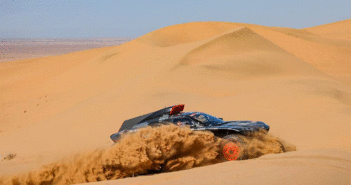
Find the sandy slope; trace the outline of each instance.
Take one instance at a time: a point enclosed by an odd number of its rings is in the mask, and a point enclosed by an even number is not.
[[[117,131],[123,120],[173,104],[186,103],[186,111],[202,111],[222,117],[226,120],[260,120],[269,124],[273,133],[297,146],[298,152],[265,156],[256,160],[230,162],[178,172],[106,182],[110,184],[123,183],[145,183],[176,184],[187,182],[193,184],[236,183],[278,183],[282,181],[297,184],[313,183],[317,184],[326,183],[346,184],[351,182],[351,157],[351,43],[348,38],[350,20],[342,22],[301,30],[235,23],[205,22],[176,25],[157,30],[120,46],[89,50],[58,56],[24,60],[0,64],[0,96],[1,100],[0,155],[3,157],[12,152],[17,154],[16,159],[0,161],[0,174],[12,174],[32,170],[69,154],[112,144],[109,138],[110,134]],[[342,37],[333,37],[329,35],[338,35],[338,31],[345,33]],[[214,177],[220,177],[220,182]]]

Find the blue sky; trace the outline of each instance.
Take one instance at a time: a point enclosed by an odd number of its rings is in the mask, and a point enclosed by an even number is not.
[[[351,0],[340,0],[336,1],[328,0],[292,0],[288,1],[284,0],[248,0],[244,1],[226,0],[213,0],[191,1],[180,0],[176,1],[158,0],[50,0],[0,0],[0,38],[59,38],[82,37],[137,37],[152,31],[166,26],[183,23],[198,21],[216,21],[237,22],[257,24],[269,26],[273,26],[297,28],[304,28],[334,22],[351,18]]]

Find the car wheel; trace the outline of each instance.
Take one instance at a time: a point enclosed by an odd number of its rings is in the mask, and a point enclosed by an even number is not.
[[[224,161],[228,161],[239,160],[243,159],[244,154],[243,149],[243,144],[244,144],[242,139],[240,139],[240,136],[233,134],[232,134],[224,137],[223,138],[224,140],[222,144],[221,143],[220,154],[220,158]]]

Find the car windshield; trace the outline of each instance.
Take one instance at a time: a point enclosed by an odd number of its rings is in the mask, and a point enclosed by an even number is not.
[[[206,125],[219,124],[223,123],[224,121],[218,118],[208,114],[202,113],[195,113],[191,115],[189,116],[191,116],[195,119],[201,122]]]

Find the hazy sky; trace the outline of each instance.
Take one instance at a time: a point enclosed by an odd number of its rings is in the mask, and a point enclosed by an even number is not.
[[[0,38],[48,38],[77,37],[137,37],[152,31],[166,26],[188,22],[201,21],[219,21],[248,23],[272,26],[299,28],[314,26],[347,19],[351,19],[351,0],[293,0],[289,1],[285,0],[246,0],[242,1],[230,0],[205,0],[201,1],[169,0],[0,0]]]

